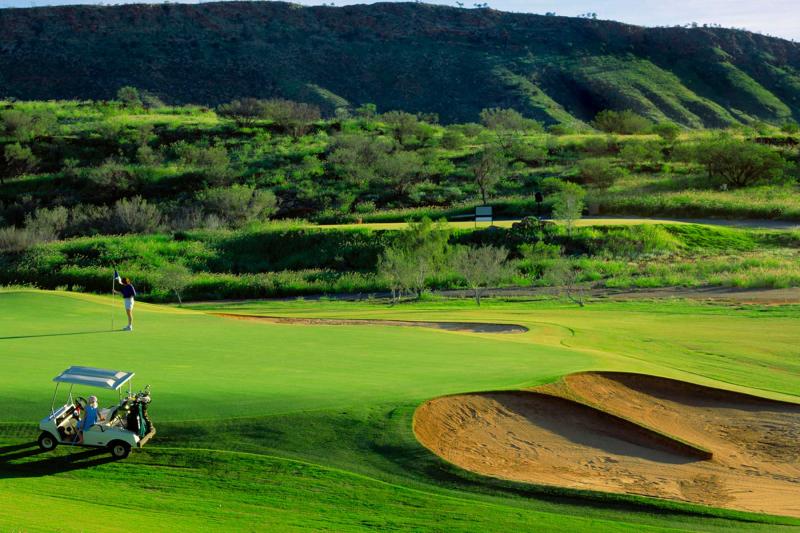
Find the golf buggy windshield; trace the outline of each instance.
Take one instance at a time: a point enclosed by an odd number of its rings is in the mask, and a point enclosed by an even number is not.
[[[70,404],[72,400],[72,386],[77,385],[96,387],[108,390],[119,390],[127,383],[129,387],[129,395],[131,379],[135,376],[133,372],[118,371],[112,370],[81,366],[72,366],[64,371],[53,379],[56,384],[56,389],[53,396],[53,403],[51,407],[51,413],[55,412],[55,401],[60,383],[66,383],[70,384],[69,398]]]

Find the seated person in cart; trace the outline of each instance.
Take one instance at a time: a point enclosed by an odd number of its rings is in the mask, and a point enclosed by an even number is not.
[[[102,413],[99,412],[98,407],[98,401],[96,396],[93,395],[88,398],[86,407],[84,411],[84,416],[79,425],[79,443],[82,443],[83,439],[83,433],[88,430],[99,421],[103,421],[105,419]]]

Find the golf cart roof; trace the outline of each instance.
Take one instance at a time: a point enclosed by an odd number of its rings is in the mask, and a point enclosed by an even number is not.
[[[53,379],[54,382],[60,382],[90,386],[111,390],[117,390],[133,378],[134,374],[133,372],[118,371],[80,366],[72,366]]]

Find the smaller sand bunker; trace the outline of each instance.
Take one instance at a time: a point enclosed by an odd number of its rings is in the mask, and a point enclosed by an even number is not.
[[[648,496],[741,510],[800,517],[800,406],[663,378],[635,374],[598,372],[567,375],[561,382],[531,390],[458,395],[434,399],[422,405],[415,414],[414,431],[421,443],[451,463],[481,474],[518,481],[569,488]]]
[[[362,326],[366,325],[412,327],[419,327],[464,332],[505,334],[524,333],[530,330],[526,327],[514,324],[463,322],[413,321],[368,319],[339,319],[317,318],[305,318],[262,316],[225,313],[209,313],[213,315],[242,320],[250,320],[278,324],[318,325],[329,326]]]

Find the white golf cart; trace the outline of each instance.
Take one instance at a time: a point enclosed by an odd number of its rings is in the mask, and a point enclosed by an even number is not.
[[[53,379],[56,384],[50,415],[40,421],[39,426],[42,432],[38,439],[39,448],[46,451],[53,450],[58,444],[91,447],[107,447],[114,458],[126,458],[133,447],[141,448],[155,435],[156,431],[147,414],[147,408],[151,400],[148,386],[143,390],[133,395],[130,384],[135,373],[78,366],[72,366]],[[73,398],[72,393],[74,385],[95,387],[117,391],[119,400],[118,404],[106,409],[98,409],[98,422],[83,432],[79,431],[88,401],[82,397]],[[66,402],[56,410],[55,406],[59,387],[63,382],[70,385]],[[128,383],[127,395],[123,398],[121,388]]]

